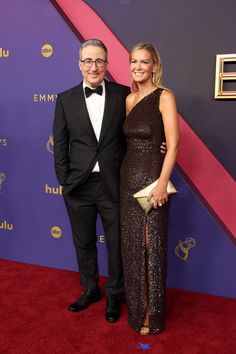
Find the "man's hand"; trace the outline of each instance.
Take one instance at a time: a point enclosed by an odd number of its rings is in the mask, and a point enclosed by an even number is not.
[[[160,145],[160,150],[162,154],[166,154],[167,150],[167,146],[166,142],[162,142],[161,147]]]

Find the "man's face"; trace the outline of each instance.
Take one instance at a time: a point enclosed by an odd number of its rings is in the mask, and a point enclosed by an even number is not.
[[[83,48],[80,59],[79,64],[80,69],[85,82],[90,86],[94,88],[95,88],[100,85],[100,84],[103,80],[105,76],[107,68],[107,63],[100,60],[100,62],[98,66],[94,61],[90,67],[86,66],[84,62],[82,62],[86,59],[89,59],[93,61],[97,60],[98,59],[106,60],[106,55],[105,51],[101,48],[93,45]]]

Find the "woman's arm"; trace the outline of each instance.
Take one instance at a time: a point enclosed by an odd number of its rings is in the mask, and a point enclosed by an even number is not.
[[[176,161],[179,143],[179,129],[178,116],[174,94],[170,91],[164,90],[160,97],[160,111],[162,115],[167,146],[167,151],[164,160],[158,184],[151,192],[149,195],[149,200],[152,196],[154,200],[153,205],[155,209],[158,205],[160,206],[168,200],[167,189],[167,185],[169,180]]]

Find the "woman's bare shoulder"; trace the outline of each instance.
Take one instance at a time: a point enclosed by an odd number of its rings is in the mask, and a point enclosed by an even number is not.
[[[175,96],[173,92],[171,90],[167,89],[163,89],[161,93],[160,97],[163,102],[167,102],[175,100]]]
[[[131,92],[126,98],[126,103],[129,103],[134,101],[136,96],[136,93],[135,92]]]
[[[130,93],[126,98],[126,110],[128,114],[131,111],[135,104],[136,100],[136,93],[134,92]]]

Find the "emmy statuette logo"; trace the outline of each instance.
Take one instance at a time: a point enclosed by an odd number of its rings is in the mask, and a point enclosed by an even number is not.
[[[2,192],[2,186],[6,179],[6,175],[2,172],[0,172],[0,195]]]
[[[52,56],[53,52],[53,47],[49,44],[44,44],[41,48],[41,53],[43,57],[48,58]]]
[[[53,136],[51,135],[49,135],[49,138],[47,142],[46,147],[48,152],[53,154],[54,152],[54,143]]]
[[[2,48],[0,48],[0,58],[8,58],[10,54],[9,51],[10,50],[6,50]]]
[[[62,229],[61,231],[60,227],[56,226],[53,226],[51,229],[51,236],[57,239],[61,237],[62,235]]]
[[[13,224],[10,224],[5,220],[1,222],[0,225],[0,230],[7,230],[12,231],[13,229]]]
[[[179,240],[179,242],[175,249],[175,255],[182,260],[186,262],[189,262],[189,252],[191,248],[195,247],[196,243],[195,239],[190,237],[188,238],[187,238],[183,241]]]

